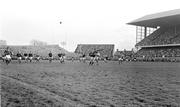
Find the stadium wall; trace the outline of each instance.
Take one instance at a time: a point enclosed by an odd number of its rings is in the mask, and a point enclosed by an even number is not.
[[[78,44],[76,50],[75,48],[75,53],[81,54],[85,54],[87,56],[90,54],[88,53],[95,51],[93,50],[98,50],[100,52],[101,56],[101,57],[105,57],[112,58],[113,57],[114,49],[114,44]]]

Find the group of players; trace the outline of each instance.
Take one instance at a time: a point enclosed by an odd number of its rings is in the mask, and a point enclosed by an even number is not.
[[[7,65],[8,64],[11,62],[13,56],[15,56],[20,64],[22,60],[24,57],[25,62],[29,62],[27,61],[32,62],[33,58],[37,61],[41,60],[40,59],[40,56],[36,54],[37,55],[33,54],[30,50],[30,53],[22,53],[18,51],[17,54],[14,54],[9,48],[8,46],[5,50],[3,55],[2,56],[3,63],[4,61]]]
[[[33,54],[31,51],[28,53],[22,53],[18,51],[17,54],[12,53],[12,52],[8,46],[5,50],[3,55],[2,56],[2,60],[7,64],[9,64],[11,61],[13,56],[15,56],[19,63],[21,63],[23,59],[24,59],[26,63],[28,62],[32,62],[32,60],[36,60],[36,62],[40,62],[38,61],[43,57],[39,57],[41,56],[37,54]],[[89,65],[94,65],[96,63],[98,66],[98,61],[100,57],[100,53],[98,51],[94,51],[89,53],[90,58]],[[60,58],[59,59],[60,63],[64,63],[65,61],[65,55],[64,53],[60,53],[56,55]],[[49,63],[53,62],[51,61],[54,60],[52,52],[51,51],[48,53],[48,57]],[[86,56],[85,54],[81,54],[83,55],[79,58],[81,63],[81,61],[84,62],[86,61]],[[73,62],[73,57],[72,60]]]
[[[20,64],[21,63],[23,58],[27,64],[27,62],[33,62],[31,61],[36,60],[36,62],[39,62],[42,57],[39,57],[41,56],[37,54],[33,54],[31,51],[28,53],[22,53],[18,51],[17,54],[14,54],[9,48],[8,46],[4,51],[4,54],[2,56],[3,63],[4,61],[7,65],[11,62],[12,58],[12,57],[16,57],[16,58]],[[64,62],[64,58],[65,54],[64,53],[60,53],[58,54],[60,62],[63,63]],[[52,52],[50,51],[48,55],[50,57],[48,59],[50,63],[52,62],[53,58]]]
[[[2,58],[5,63],[8,64],[11,62],[12,58],[12,56],[16,56],[17,59],[19,63],[21,63],[23,58],[27,64],[27,62],[32,62],[32,60],[36,60],[36,62],[38,62],[43,58],[39,56],[41,55],[35,54],[34,55],[31,51],[28,53],[22,53],[18,51],[16,55],[12,53],[12,50],[11,52],[8,46],[6,50],[5,48],[4,55],[2,55]],[[95,51],[90,52],[89,55],[90,58],[89,65],[95,65],[93,64],[99,65],[100,56],[101,56],[99,51],[93,50]],[[64,53],[60,53],[56,55],[60,58],[59,59],[60,63],[64,63],[65,61],[65,55]],[[53,62],[51,61],[54,60],[52,52],[51,51],[48,53],[48,57],[49,63]],[[82,56],[80,56],[79,60],[80,62],[84,62],[84,63],[86,62],[86,58],[87,58],[85,54],[82,54]],[[118,60],[118,61],[120,65],[123,61],[123,58],[120,57]],[[107,63],[107,59],[106,57],[103,59],[105,63],[106,61]],[[75,58],[72,58],[72,62],[74,59]]]
[[[19,52],[16,54],[18,62],[21,63],[22,58],[24,57],[25,61],[28,62],[28,59],[31,63],[33,59],[33,56],[36,60],[37,61],[41,60],[40,59],[40,56],[38,55],[33,55],[33,53],[32,52],[28,53],[25,53],[23,54]]]

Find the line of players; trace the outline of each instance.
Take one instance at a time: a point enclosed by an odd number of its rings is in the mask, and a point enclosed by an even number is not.
[[[31,51],[28,53],[22,53],[18,51],[17,54],[13,54],[11,50],[9,48],[8,46],[5,50],[3,55],[2,56],[3,63],[4,61],[7,65],[8,64],[11,62],[13,56],[13,58],[15,58],[15,56],[20,64],[23,58],[25,61],[26,62],[32,62],[33,59],[37,61],[35,62],[39,62],[39,60],[43,57],[39,57],[41,56],[37,54],[33,54]],[[58,54],[60,62],[63,63],[64,63],[64,59],[65,55],[64,53],[60,53]],[[53,59],[54,59],[52,54],[51,51],[50,51],[48,55],[50,57],[48,59],[50,63],[51,63]]]
[[[35,56],[32,52],[28,53],[25,53],[23,54],[19,52],[16,54],[18,62],[21,63],[22,58],[24,58],[26,63],[27,61],[28,63],[28,59],[31,63],[33,59],[34,58],[38,63],[40,59],[40,55],[36,54]]]
[[[36,61],[37,62],[39,62],[40,58],[41,59],[40,55],[36,54],[33,54],[31,51],[29,54],[25,53],[24,54],[23,56],[19,51],[16,56],[17,56],[18,61],[20,64],[22,59],[24,56],[25,61],[28,62],[28,59],[31,63],[34,58]],[[60,63],[64,63],[66,61],[64,60],[65,54],[63,53],[59,53],[58,55],[60,62]],[[52,52],[50,51],[48,55],[49,57],[48,56],[49,63],[53,62],[51,61],[54,60]]]
[[[33,59],[37,61],[35,62],[39,62],[40,58],[41,59],[40,55],[36,54],[33,54],[30,50],[30,53],[22,53],[18,51],[16,55],[18,61],[20,64],[22,60],[24,57],[25,62],[32,62]],[[99,60],[101,55],[100,55],[99,51],[95,50],[89,53],[90,59],[89,65],[94,65],[96,62],[97,66],[99,64],[98,62]],[[12,58],[10,57],[14,56],[8,47],[4,52],[3,62],[4,61],[5,61],[7,65],[8,64],[10,63]],[[65,62],[64,58],[65,60],[65,55],[64,53],[60,53],[58,54],[57,54],[59,58],[60,62],[60,63],[64,63]],[[50,62],[51,64],[52,60],[54,60],[52,52],[50,51],[48,55],[49,64]],[[80,61],[81,61],[85,62],[86,58],[86,55],[84,54],[80,57]],[[104,58],[105,63],[107,59],[108,58]]]

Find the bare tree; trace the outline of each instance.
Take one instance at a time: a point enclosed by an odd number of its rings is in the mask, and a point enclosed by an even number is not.
[[[6,40],[0,40],[0,46],[6,46],[7,44]]]
[[[31,40],[30,43],[30,45],[37,46],[43,46],[47,45],[47,43],[43,41],[35,40]]]

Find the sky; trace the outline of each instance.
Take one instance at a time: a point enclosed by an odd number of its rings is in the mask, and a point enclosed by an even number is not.
[[[136,27],[131,25],[127,25],[127,23],[146,15],[180,8],[179,4],[180,2],[179,0],[0,0],[0,40],[6,40],[8,45],[28,45],[32,39],[40,40],[48,43],[49,44],[58,44],[66,49],[70,51],[74,51],[78,44],[115,44],[115,49],[123,50],[125,49],[129,50],[133,48],[135,44],[136,38]],[[66,46],[61,45],[62,42],[66,42]],[[58,23],[62,21],[62,24]]]

